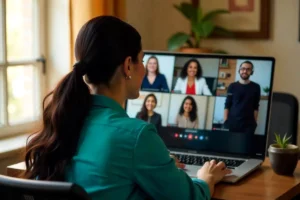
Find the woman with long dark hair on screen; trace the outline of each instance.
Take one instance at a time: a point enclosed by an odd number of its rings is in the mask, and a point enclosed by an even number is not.
[[[176,123],[178,127],[185,128],[191,128],[195,129],[199,128],[198,118],[197,113],[197,106],[196,102],[193,97],[189,96],[186,96],[182,102],[179,112],[176,118]]]
[[[198,95],[212,95],[212,94],[208,86],[204,77],[202,77],[203,72],[202,69],[200,62],[196,59],[189,59],[185,64],[182,70],[180,76],[177,80],[174,88],[174,92],[179,92],[183,94]]]
[[[142,82],[141,89],[147,91],[167,92],[169,92],[169,88],[167,82],[167,81],[164,75],[160,73],[159,68],[159,62],[156,56],[150,56],[147,61],[145,66],[146,72],[146,73]]]
[[[143,120],[156,126],[157,130],[159,130],[162,124],[162,120],[161,115],[153,111],[156,107],[157,103],[157,99],[155,95],[153,94],[148,94],[145,98],[140,112],[137,113],[136,118],[142,119]]]
[[[26,146],[26,153],[25,157],[26,171],[23,177],[31,179],[62,181],[72,182],[82,186],[93,199],[144,199],[148,197],[155,199],[209,199],[213,192],[215,184],[223,178],[228,172],[224,163],[208,162],[199,170],[197,179],[192,179],[183,171],[177,168],[167,149],[153,125],[134,118],[129,118],[122,106],[127,99],[136,99],[139,95],[139,90],[145,70],[143,64],[143,54],[140,35],[132,26],[112,16],[102,16],[91,19],[81,29],[77,37],[75,45],[75,54],[77,62],[72,71],[65,76],[48,96],[48,103],[44,105],[43,118],[43,125],[40,131],[32,136]]]

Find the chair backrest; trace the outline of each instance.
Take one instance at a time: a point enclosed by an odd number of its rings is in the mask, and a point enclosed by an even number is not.
[[[46,181],[28,180],[16,178],[0,175],[0,199],[11,200],[72,200],[89,200],[91,199],[82,187],[72,183],[62,182]]]
[[[298,121],[298,114],[299,110],[298,101],[296,97],[294,95],[286,93],[274,92],[272,98],[271,111],[270,118],[270,122],[268,139],[266,148],[268,148],[270,144],[274,143],[275,137],[274,133],[276,133],[282,136],[284,136],[286,132],[287,134],[292,136],[290,141],[293,145],[297,143]]]

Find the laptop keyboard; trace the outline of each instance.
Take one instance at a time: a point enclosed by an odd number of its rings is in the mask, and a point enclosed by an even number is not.
[[[239,166],[246,161],[244,160],[239,160],[220,158],[215,157],[197,156],[192,155],[176,154],[171,154],[175,156],[176,156],[178,160],[182,163],[190,165],[196,165],[203,166],[206,161],[215,160],[218,162],[223,161],[227,167],[228,168],[233,169]]]

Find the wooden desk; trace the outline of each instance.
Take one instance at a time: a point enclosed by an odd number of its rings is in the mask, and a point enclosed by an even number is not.
[[[254,200],[289,200],[294,197],[298,194],[300,194],[300,163],[299,161],[293,177],[289,177],[285,176],[280,176],[274,173],[270,166],[269,160],[267,157],[262,166],[258,169],[249,175],[236,184],[219,183],[216,187],[213,199],[241,199],[245,200],[249,199]],[[25,169],[24,163],[19,163],[7,167],[7,176],[14,176]]]

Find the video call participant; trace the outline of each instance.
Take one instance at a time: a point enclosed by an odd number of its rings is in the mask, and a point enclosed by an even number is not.
[[[156,126],[156,127],[158,131],[162,124],[162,120],[161,115],[153,111],[156,107],[157,103],[157,99],[155,95],[153,94],[148,94],[145,98],[140,112],[137,113],[136,118],[142,119],[143,120]]]
[[[176,123],[178,127],[185,128],[190,128],[197,129],[199,128],[197,112],[197,107],[196,102],[193,97],[189,96],[186,96],[182,103],[178,114],[176,118]]]
[[[182,94],[201,95],[212,95],[212,94],[206,82],[205,78],[202,77],[203,72],[200,64],[198,60],[196,59],[192,59],[185,63],[185,64],[182,70],[179,78],[178,78],[174,88],[174,92],[180,91]]]
[[[165,76],[159,72],[159,63],[157,57],[153,56],[152,56],[148,58],[145,68],[146,68],[146,73],[143,80],[141,88],[141,90],[155,91],[162,92],[169,92],[169,88]]]
[[[138,200],[147,199],[210,199],[214,192],[215,184],[231,171],[227,169],[224,162],[209,161],[197,172],[197,178],[192,179],[182,170],[178,170],[174,160],[170,157],[169,152],[153,125],[128,116],[122,105],[127,99],[135,99],[139,97],[139,93],[145,69],[142,61],[143,57],[142,42],[140,34],[129,24],[113,16],[100,16],[87,21],[80,30],[75,43],[75,55],[77,62],[72,70],[62,79],[54,90],[45,97],[45,108],[43,112],[43,125],[39,131],[31,136],[26,145],[25,161],[27,168],[22,178],[55,181],[64,181],[78,184],[87,192],[91,199],[119,200],[132,199]]]
[[[254,66],[250,61],[246,61],[241,64],[239,68],[240,80],[236,82],[230,84],[228,88],[226,102],[225,101],[224,122],[224,128],[226,128],[233,132],[243,132],[251,134],[254,134],[255,130],[257,126],[257,120],[259,107],[260,95],[261,93],[259,84],[252,81],[250,81],[250,77],[254,72]]]

